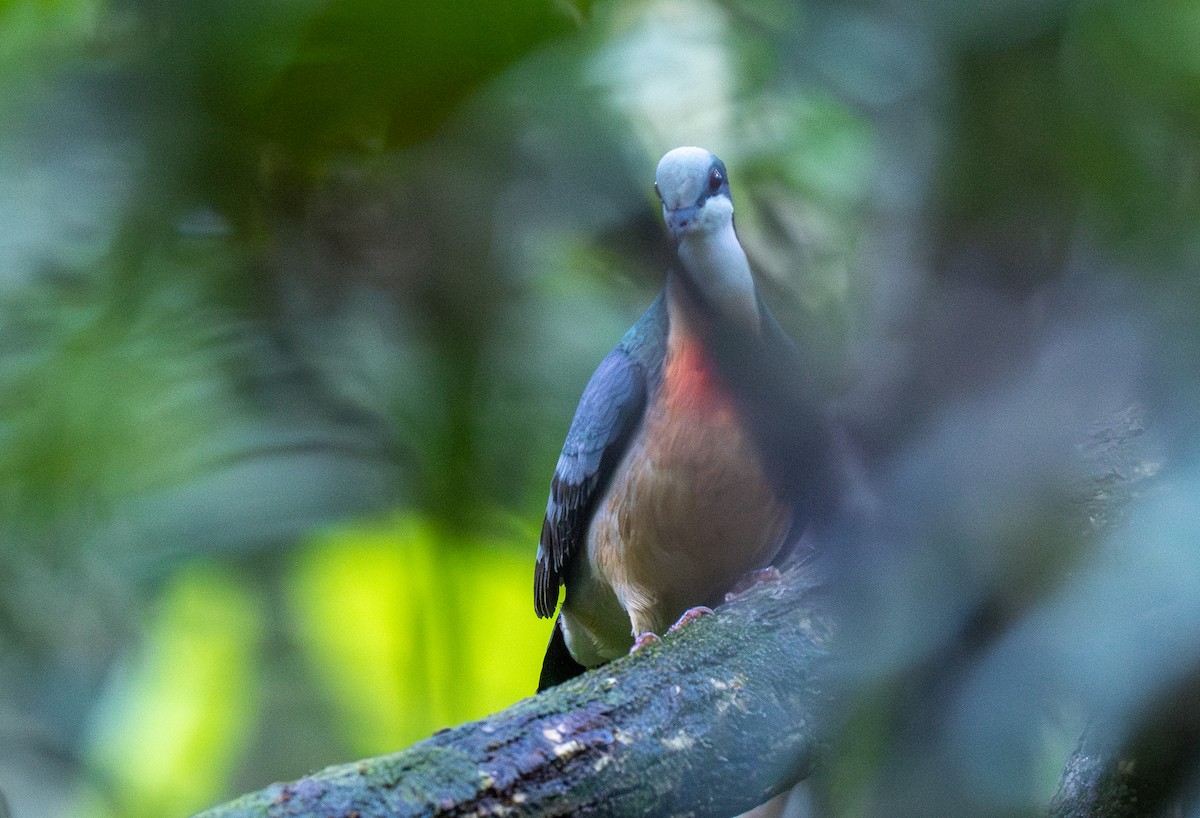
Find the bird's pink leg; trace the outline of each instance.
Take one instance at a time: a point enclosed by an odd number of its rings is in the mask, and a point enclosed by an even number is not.
[[[685,611],[675,623],[669,627],[668,633],[673,632],[687,624],[705,615],[709,615],[713,613],[712,609],[705,606],[696,606]]]
[[[671,633],[691,622],[703,616],[713,614],[713,610],[705,606],[696,606],[685,611],[674,624],[668,628],[667,633]],[[658,643],[662,641],[661,637],[650,631],[646,631],[637,635],[629,653],[632,654],[648,645]]]

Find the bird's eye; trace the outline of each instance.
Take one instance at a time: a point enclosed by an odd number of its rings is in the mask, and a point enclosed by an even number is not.
[[[724,177],[720,169],[714,167],[710,171],[708,181],[709,194],[715,194],[720,188],[724,181]]]
[[[654,184],[654,190],[656,195],[660,200],[661,201],[662,199],[661,192],[656,182]]]

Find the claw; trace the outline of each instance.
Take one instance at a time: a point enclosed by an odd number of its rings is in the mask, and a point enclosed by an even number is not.
[[[652,644],[661,643],[661,637],[654,633],[649,631],[638,634],[632,647],[630,648],[629,653],[631,655],[645,647]]]
[[[725,594],[724,601],[729,602],[743,594],[755,585],[767,582],[778,582],[781,578],[781,573],[775,566],[771,565],[748,572]]]
[[[673,632],[687,624],[705,615],[709,615],[713,613],[712,609],[705,606],[696,606],[685,611],[675,623],[668,628],[668,633]]]

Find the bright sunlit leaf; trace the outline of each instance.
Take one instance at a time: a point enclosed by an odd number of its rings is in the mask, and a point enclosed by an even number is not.
[[[206,565],[183,570],[168,584],[149,622],[143,648],[115,675],[99,708],[88,751],[92,767],[103,774],[111,787],[111,805],[95,800],[85,812],[90,815],[132,818],[189,814],[222,792],[239,757],[238,751],[253,725],[257,664],[254,659],[260,640],[262,617],[256,593],[230,571]]]
[[[290,583],[298,636],[344,717],[345,739],[362,755],[392,751],[428,736],[434,730],[485,715],[533,692],[549,625],[534,618],[530,594],[532,554],[501,543],[462,539],[413,514],[379,524],[336,531],[317,538],[298,560]]]

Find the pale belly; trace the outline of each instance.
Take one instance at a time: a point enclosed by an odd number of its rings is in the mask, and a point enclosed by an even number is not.
[[[569,580],[563,612],[564,632],[573,655],[586,666],[602,663],[626,652],[636,633],[661,633],[691,606],[718,603],[726,590],[747,572],[766,564],[777,554],[791,521],[791,510],[779,501],[764,474],[760,457],[729,406],[668,405],[666,401],[648,413],[591,522],[587,538],[587,558]]]

